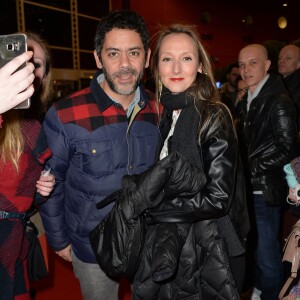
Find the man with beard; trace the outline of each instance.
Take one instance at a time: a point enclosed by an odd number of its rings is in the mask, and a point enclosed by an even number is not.
[[[72,262],[75,276],[79,279],[83,298],[87,300],[101,299],[114,300],[118,299],[118,283],[105,275],[97,263],[88,239],[89,233],[109,212],[112,204],[98,211],[95,205],[113,192],[121,188],[121,180],[124,175],[138,174],[148,169],[154,162],[158,136],[158,116],[156,104],[141,84],[144,69],[148,67],[150,54],[149,43],[149,33],[142,18],[132,11],[114,11],[102,19],[98,25],[95,37],[95,48],[94,55],[97,67],[102,70],[97,72],[91,82],[90,87],[74,93],[53,104],[46,115],[43,127],[52,156],[46,165],[56,177],[56,187],[48,201],[40,208],[49,244],[63,260]]]

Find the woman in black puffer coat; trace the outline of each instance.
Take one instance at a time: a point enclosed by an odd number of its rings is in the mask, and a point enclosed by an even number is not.
[[[208,57],[195,31],[191,27],[179,24],[175,24],[165,28],[158,34],[152,58],[152,68],[157,85],[158,96],[164,109],[160,123],[162,142],[158,153],[160,160],[154,167],[142,174],[124,177],[123,182],[124,189],[113,196],[117,199],[116,204],[97,234],[101,236],[101,246],[109,245],[111,253],[105,259],[98,245],[92,245],[102,269],[112,277],[132,276],[132,291],[133,299],[151,300],[180,299],[239,299],[237,284],[241,288],[242,270],[237,270],[245,251],[245,242],[249,227],[249,222],[244,188],[243,173],[239,159],[238,144],[231,117],[226,107],[220,102]],[[130,271],[119,268],[125,264],[130,267]]]

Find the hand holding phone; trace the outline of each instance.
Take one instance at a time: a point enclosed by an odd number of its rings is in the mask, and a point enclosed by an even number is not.
[[[6,66],[7,64],[23,53],[27,51],[27,35],[20,33],[16,34],[6,35],[0,35],[0,68],[2,73],[7,71]],[[34,78],[33,74],[27,81],[27,85],[23,84],[24,89],[18,92],[22,94],[20,97],[23,101],[18,105],[13,108],[20,109],[26,109],[30,107],[30,97],[33,93],[32,89],[28,93],[29,97],[24,100],[23,99],[22,96],[27,95],[26,90],[27,87],[30,86]],[[18,73],[20,69],[26,68],[26,60],[16,69],[12,76],[16,75],[14,78],[15,80],[27,74],[27,76],[30,75],[30,69],[20,74]],[[5,85],[0,88],[5,89]],[[17,88],[20,86],[16,85],[17,86],[13,88]],[[29,70],[29,74],[27,73]],[[21,93],[25,92],[25,94]]]
[[[44,170],[41,172],[41,176],[44,177],[49,176],[49,175],[51,171],[51,166],[48,170]]]

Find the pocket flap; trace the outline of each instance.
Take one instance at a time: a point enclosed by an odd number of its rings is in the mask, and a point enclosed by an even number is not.
[[[92,141],[90,142],[84,142],[76,144],[76,150],[77,152],[89,155],[93,155],[95,156],[105,152],[111,150],[112,146],[111,141],[99,141],[99,142]]]

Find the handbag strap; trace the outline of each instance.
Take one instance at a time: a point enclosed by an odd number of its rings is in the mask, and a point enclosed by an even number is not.
[[[279,294],[279,300],[282,300],[286,292],[294,279],[295,278],[289,277],[282,288]]]
[[[299,236],[295,237],[296,242],[298,246],[296,248],[294,252],[293,259],[292,259],[291,276],[292,278],[296,278],[298,269],[299,267],[300,252],[299,243]]]
[[[96,204],[96,208],[99,209],[101,209],[110,204],[114,202],[118,199],[119,199],[120,195],[124,194],[123,193],[123,189],[121,189],[114,192]]]
[[[299,267],[300,251],[299,242],[299,235],[296,235],[295,238],[295,244],[297,245],[293,254],[292,261],[291,260],[292,265],[291,268],[291,272],[290,276],[285,283],[281,290],[279,294],[279,299],[282,300],[289,287],[293,281],[297,276],[297,272]],[[299,222],[298,220],[297,224]]]

